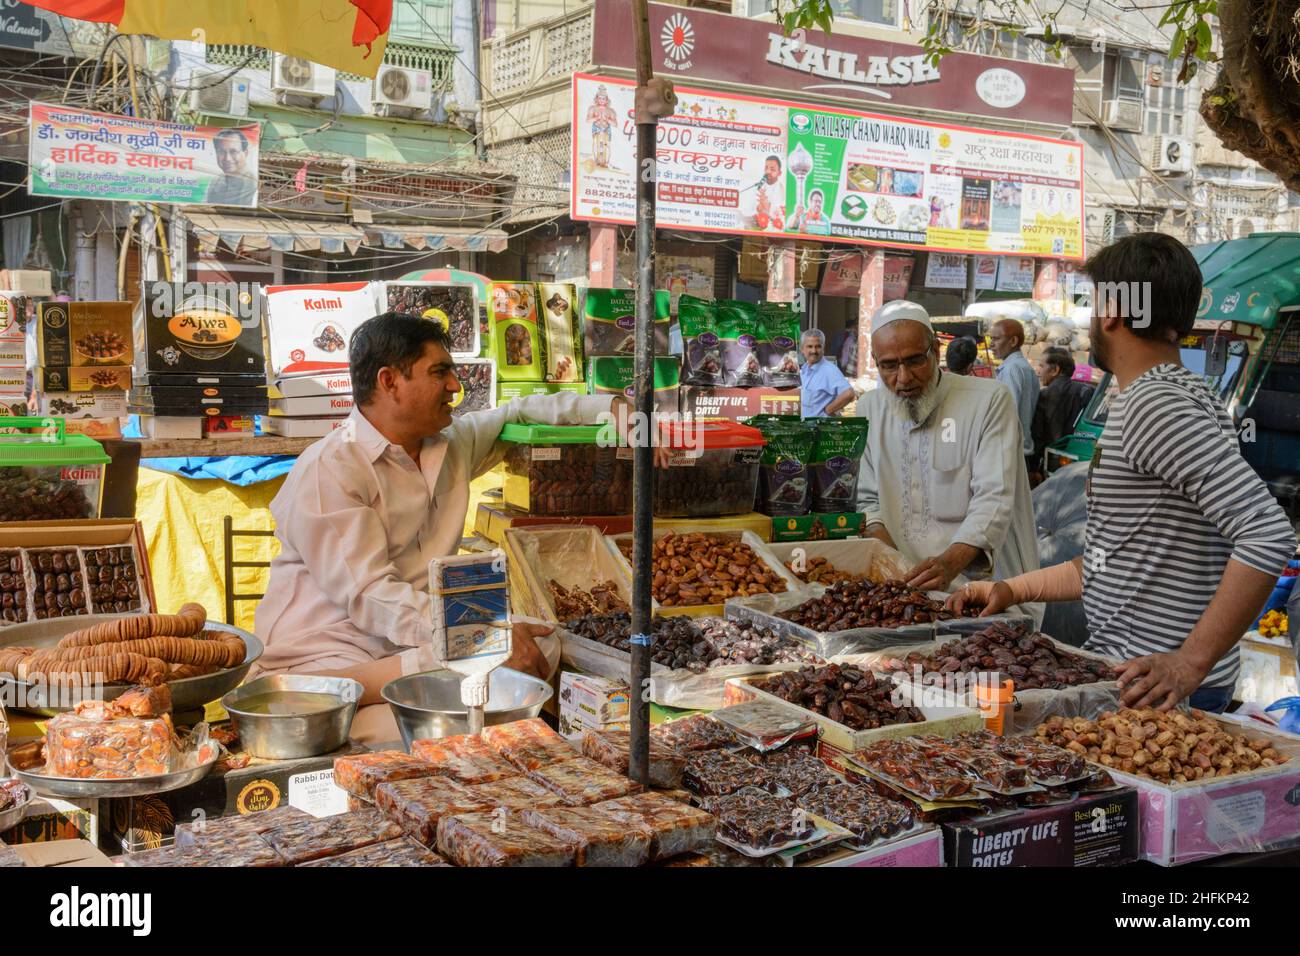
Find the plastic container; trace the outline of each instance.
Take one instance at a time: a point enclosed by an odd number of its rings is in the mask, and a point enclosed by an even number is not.
[[[661,431],[661,439],[674,450],[671,467],[656,470],[654,478],[654,515],[661,517],[712,517],[750,513],[753,509],[761,456],[766,441],[757,429],[731,421],[696,422],[667,424]]]
[[[617,437],[612,426],[562,426],[511,424],[503,426],[499,439],[512,445],[504,460],[504,500],[509,507],[543,516],[580,516],[629,514],[631,510],[632,448],[617,448]]]
[[[110,459],[98,442],[85,435],[66,435],[64,419],[17,416],[4,419],[0,440],[0,522],[60,519],[95,519],[99,518],[105,468]]]

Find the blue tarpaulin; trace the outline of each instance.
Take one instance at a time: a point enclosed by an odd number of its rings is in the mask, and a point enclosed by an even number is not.
[[[296,456],[276,456],[226,456],[204,457],[150,458],[141,460],[140,466],[193,479],[218,479],[242,488],[277,478],[288,473],[296,460]],[[124,433],[127,437],[141,437],[137,417],[132,415]]]

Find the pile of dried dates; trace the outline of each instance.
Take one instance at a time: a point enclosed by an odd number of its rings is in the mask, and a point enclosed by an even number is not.
[[[560,458],[554,460],[534,458],[532,445],[513,444],[504,459],[507,476],[524,476],[528,482],[527,510],[534,515],[562,516],[579,515],[613,515],[630,513],[632,461],[616,458],[617,449],[590,445],[565,445],[560,447]]]
[[[695,618],[701,630],[718,655],[711,663],[712,667],[743,664],[762,665],[791,663],[808,664],[821,664],[824,660],[813,652],[774,631],[746,621],[729,620],[713,617]]]
[[[17,551],[0,551],[0,619],[9,624],[27,620],[27,599],[23,555]]]
[[[621,596],[616,583],[611,580],[599,581],[588,591],[575,586],[567,589],[552,579],[548,584],[557,618],[561,620],[572,620],[588,615],[600,615],[631,611],[628,605]]]
[[[843,571],[836,568],[825,557],[814,557],[802,562],[786,562],[786,567],[794,575],[806,583],[818,583],[830,586],[843,581],[862,581],[866,576]]]
[[[783,613],[781,617],[818,632],[834,632],[857,628],[892,628],[948,620],[955,616],[939,602],[930,598],[923,592],[900,581],[892,580],[877,584],[867,581],[840,581],[820,596]]]
[[[994,671],[1013,679],[1018,689],[1057,689],[1115,679],[1116,674],[1109,664],[1059,650],[1047,636],[1035,633],[1026,625],[1015,625],[999,622],[975,634],[947,642],[931,653],[912,652],[899,662],[900,668],[909,672],[919,666],[923,673],[985,672]]]
[[[2,467],[0,471],[0,521],[14,521],[82,518],[90,516],[93,509],[81,486],[73,481],[64,481],[56,477],[44,477],[37,474],[29,474],[23,467]]]
[[[756,473],[754,463],[724,461],[718,455],[706,455],[689,466],[678,466],[654,470],[654,511],[657,516],[705,516],[746,513],[753,510]]]
[[[781,593],[787,590],[786,581],[772,569],[746,544],[739,540],[701,532],[684,534],[668,533],[654,542],[652,593],[654,599],[664,606],[688,606],[706,604],[720,604],[731,598],[763,593]],[[631,541],[620,541],[620,549],[631,560]]]
[[[705,672],[717,654],[693,620],[687,617],[669,617],[655,616],[653,624],[652,661],[672,669],[685,669],[697,673]],[[570,621],[564,625],[567,630],[576,635],[605,644],[621,651],[630,651],[631,622],[629,614],[625,612],[605,615],[590,615]]]
[[[805,667],[798,671],[780,673],[753,684],[757,688],[856,730],[871,729],[925,720],[920,711],[912,706],[896,706],[891,700],[895,685],[888,681],[879,679],[871,672],[854,666],[829,664],[821,667]]]
[[[40,620],[89,614],[80,562],[75,549],[29,551],[28,556],[33,564],[33,605],[35,617]]]

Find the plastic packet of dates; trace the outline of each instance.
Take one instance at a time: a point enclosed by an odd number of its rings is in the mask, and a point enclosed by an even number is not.
[[[717,818],[716,840],[751,858],[767,857],[793,847],[814,845],[847,839],[853,835],[850,831],[804,810],[792,798],[775,795],[755,787],[746,787],[729,794],[705,798],[701,802],[702,808]]]
[[[816,736],[818,727],[812,716],[790,705],[771,700],[755,699],[728,706],[713,712],[712,716],[730,729],[742,743],[760,752],[775,750],[795,740]]]

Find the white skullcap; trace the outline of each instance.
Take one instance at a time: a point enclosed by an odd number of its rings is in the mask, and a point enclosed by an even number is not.
[[[874,315],[871,322],[873,334],[891,323],[902,320],[910,320],[920,323],[928,330],[932,330],[931,320],[926,310],[918,304],[907,300],[897,300],[884,304]]]

